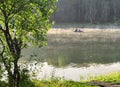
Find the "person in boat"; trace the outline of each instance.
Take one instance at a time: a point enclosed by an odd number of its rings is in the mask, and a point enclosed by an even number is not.
[[[74,32],[78,32],[78,31],[77,27]]]
[[[77,27],[74,32],[83,32],[83,31],[79,29],[78,31]]]
[[[83,31],[79,29],[78,32],[83,32]]]

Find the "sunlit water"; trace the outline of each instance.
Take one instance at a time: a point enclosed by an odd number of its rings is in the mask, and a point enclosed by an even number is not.
[[[23,53],[21,54],[25,55],[25,59],[21,59],[21,61],[31,61],[31,62],[35,59],[37,62],[37,66],[36,64],[35,69],[34,66],[32,66],[34,69],[32,70],[36,72],[36,77],[34,78],[41,79],[48,79],[52,77],[59,77],[63,79],[70,80],[78,81],[83,80],[89,79],[92,77],[106,74],[117,71],[120,71],[120,67],[119,69],[120,63],[119,64],[120,58],[120,32],[119,28],[113,29],[105,29],[95,28],[97,29],[79,28],[80,29],[84,31],[81,33],[77,33],[73,31],[76,28],[62,29],[57,28],[59,29],[53,29],[49,31],[48,36],[48,45],[39,49],[40,48],[31,48],[23,50]],[[33,71],[31,70],[30,70],[31,72]]]
[[[28,67],[27,67],[30,72],[31,76],[32,75],[34,71],[35,75],[35,76],[31,78],[43,79],[58,78],[68,80],[78,81],[82,81],[87,80],[93,78],[97,76],[104,75],[108,74],[112,72],[120,71],[120,67],[119,69],[120,63],[104,64],[91,64],[87,67],[83,67],[77,68],[79,67],[74,67],[70,66],[70,65],[63,68],[58,68],[51,65],[47,65],[49,64],[46,62],[42,63],[38,63],[37,65],[33,65],[36,63],[32,63],[28,64]],[[32,69],[31,67],[32,64]]]

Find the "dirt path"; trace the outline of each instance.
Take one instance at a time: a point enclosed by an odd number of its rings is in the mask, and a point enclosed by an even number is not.
[[[99,86],[102,87],[120,87],[120,84],[109,83],[105,82],[92,81],[88,84]]]

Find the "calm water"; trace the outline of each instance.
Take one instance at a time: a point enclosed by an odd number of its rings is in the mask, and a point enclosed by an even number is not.
[[[48,34],[48,45],[39,49],[40,48],[31,48],[23,50],[23,55],[27,55],[26,56],[24,60],[32,62],[34,58],[38,62],[37,66],[38,70],[37,78],[50,78],[51,76],[56,77],[60,77],[71,80],[77,81],[89,78],[89,77],[98,75],[105,74],[116,71],[118,71],[120,70],[119,66],[120,66],[119,60],[120,62],[120,30],[118,29],[94,29],[82,28],[83,32],[82,33],[74,32],[74,28],[71,28],[67,29],[51,29]],[[42,68],[41,66],[42,63]],[[40,66],[40,70],[39,68]]]

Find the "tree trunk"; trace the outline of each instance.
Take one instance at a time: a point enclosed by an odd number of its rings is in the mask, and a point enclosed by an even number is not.
[[[8,67],[10,68],[8,71],[7,69],[8,72],[9,77],[8,75],[9,82],[9,87],[19,87],[20,78],[20,74],[18,65],[18,61],[20,57],[21,51],[21,49],[19,48],[21,48],[18,43],[18,40],[14,39],[12,39],[9,33],[9,31],[5,31],[6,41],[8,45],[10,52],[14,60],[15,61],[10,61],[10,63],[13,63],[13,70],[12,72],[11,69],[12,67]]]
[[[21,51],[22,41],[20,40],[15,39],[17,38],[12,39],[12,38],[9,31],[8,23],[7,20],[6,22],[7,18],[6,16],[5,24],[6,30],[4,30],[4,34],[6,39],[6,41],[8,45],[8,47],[12,57],[13,57],[14,60],[9,62],[12,63],[13,63],[13,67],[10,67],[7,69],[6,67],[6,69],[8,72],[8,77],[9,87],[19,87],[20,79],[20,73],[18,65],[18,61],[20,57]],[[13,72],[11,69],[13,68]]]
[[[20,74],[19,69],[17,62],[15,62],[14,65],[14,75],[13,73],[14,77],[14,83],[15,87],[19,87],[20,78]]]
[[[20,86],[19,82],[20,84],[20,75],[19,68],[17,64],[17,62],[15,62],[14,67],[13,74],[11,70],[8,71],[8,79],[9,87],[19,87]]]
[[[15,87],[14,84],[13,75],[11,75],[7,74],[9,75],[8,78],[9,87]]]

